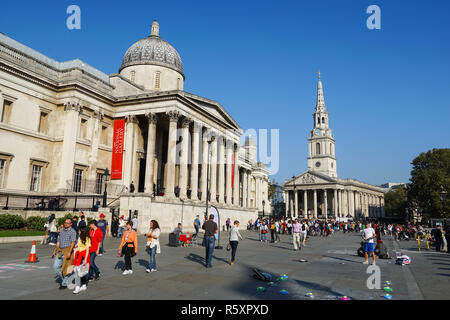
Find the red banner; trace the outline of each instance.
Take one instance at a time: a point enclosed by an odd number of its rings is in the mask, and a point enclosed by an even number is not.
[[[111,180],[118,180],[122,179],[123,152],[124,143],[125,129],[125,119],[118,120],[114,120],[114,131],[113,142],[112,153],[111,176]]]

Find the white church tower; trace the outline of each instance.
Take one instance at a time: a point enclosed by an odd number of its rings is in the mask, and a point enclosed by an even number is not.
[[[319,75],[317,94],[317,99],[315,111],[313,115],[314,123],[314,129],[310,132],[308,140],[309,147],[308,158],[308,170],[327,175],[327,176],[337,178],[337,173],[335,151],[335,140],[333,136],[332,131],[329,127],[329,120],[328,113],[325,106],[322,83],[320,77],[320,70]]]

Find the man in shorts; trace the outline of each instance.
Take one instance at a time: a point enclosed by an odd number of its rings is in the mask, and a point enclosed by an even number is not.
[[[375,230],[372,228],[371,223],[367,224],[365,229],[362,230],[362,237],[364,241],[364,242],[365,262],[364,260],[363,264],[368,264],[368,254],[372,252],[373,260],[373,265],[375,265],[375,259],[374,246],[374,242],[373,240],[376,236]]]

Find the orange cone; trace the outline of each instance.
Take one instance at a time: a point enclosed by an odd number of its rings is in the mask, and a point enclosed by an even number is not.
[[[26,263],[35,263],[39,262],[39,261],[36,255],[36,241],[33,241],[33,243],[29,257],[27,261],[24,262]]]

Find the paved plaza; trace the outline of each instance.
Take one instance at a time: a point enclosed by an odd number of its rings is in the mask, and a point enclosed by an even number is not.
[[[243,231],[244,240],[239,243],[236,265],[229,265],[230,253],[225,250],[225,232],[221,233],[223,250],[215,250],[211,270],[204,267],[204,248],[200,246],[188,247],[168,247],[168,234],[161,236],[162,253],[157,256],[157,271],[149,274],[145,271],[150,256],[144,251],[145,239],[139,235],[139,254],[133,258],[133,275],[123,276],[121,270],[124,266],[123,258],[116,257],[120,239],[109,238],[105,242],[106,253],[95,260],[101,271],[101,280],[90,283],[87,291],[74,295],[71,290],[59,290],[51,262],[51,253],[54,247],[37,245],[37,251],[40,262],[36,264],[25,264],[32,243],[5,244],[0,246],[0,299],[186,299],[210,300],[225,299],[250,300],[279,299],[310,299],[333,300],[345,295],[353,299],[383,300],[383,290],[367,289],[367,268],[356,254],[361,239],[358,233],[338,233],[327,238],[313,237],[301,251],[294,252],[290,236],[282,236],[279,243],[260,243],[257,232]],[[430,250],[419,252],[415,241],[394,243],[390,237],[382,237],[390,251],[401,251],[412,258],[411,266],[400,266],[395,264],[395,259],[376,261],[380,268],[382,284],[386,281],[391,281],[393,300],[404,299],[447,299],[450,295],[450,255]],[[255,267],[272,274],[275,280],[282,274],[289,275],[286,281],[275,281],[273,286],[252,278],[252,271]],[[259,286],[265,287],[265,292],[256,291]],[[288,290],[288,295],[279,294],[282,289]],[[314,298],[305,297],[306,293],[312,293]],[[303,258],[308,262],[299,262]]]

